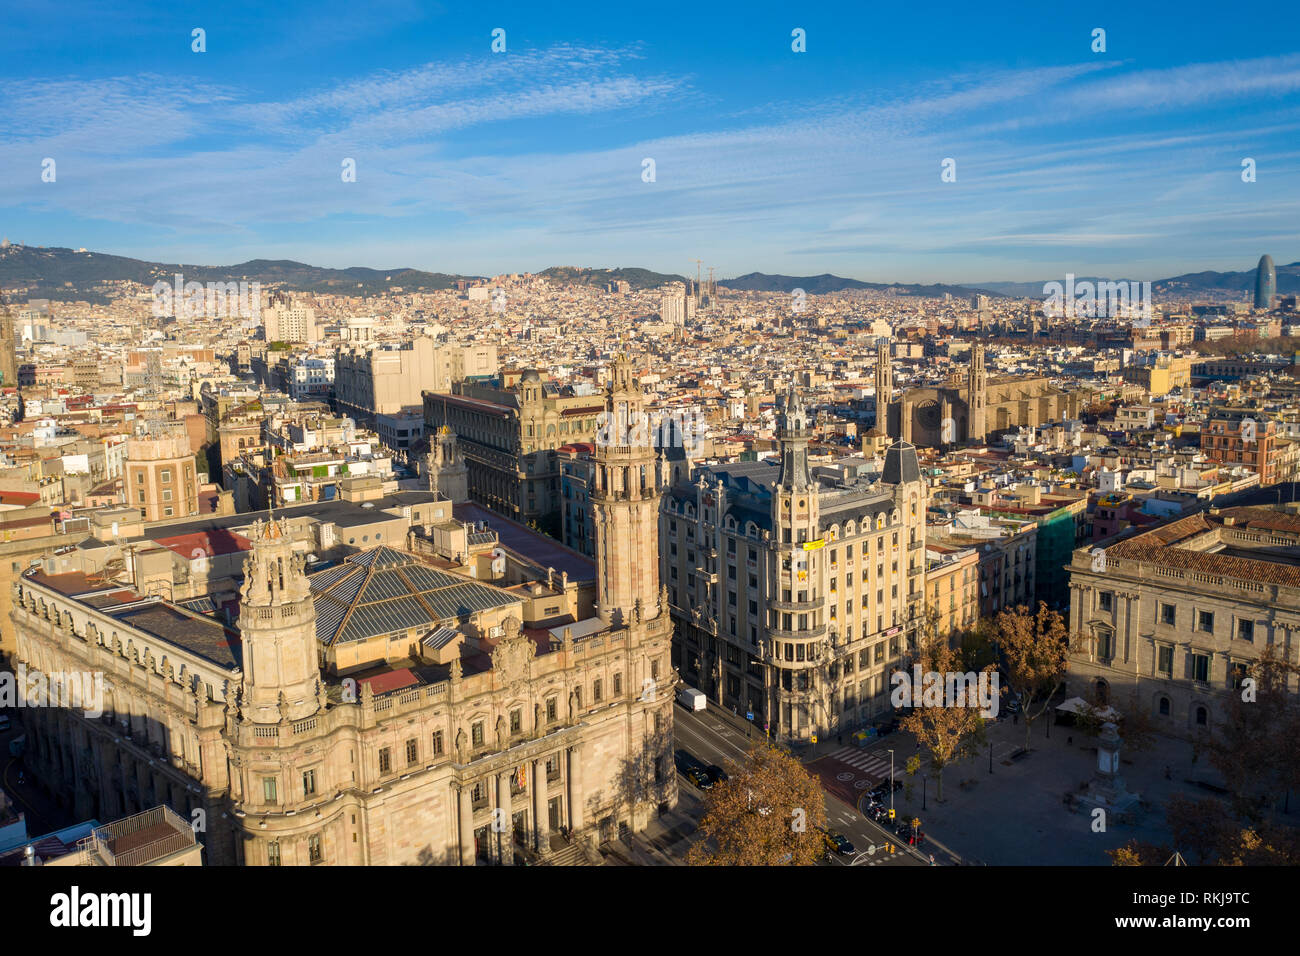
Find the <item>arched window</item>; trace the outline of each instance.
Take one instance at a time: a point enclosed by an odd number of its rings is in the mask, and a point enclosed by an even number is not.
[[[1159,700],[1159,714],[1162,716],[1168,716],[1170,713],[1170,701],[1168,697],[1162,696]]]
[[[1197,706],[1195,713],[1195,721],[1198,726],[1208,726],[1208,710],[1203,706]]]

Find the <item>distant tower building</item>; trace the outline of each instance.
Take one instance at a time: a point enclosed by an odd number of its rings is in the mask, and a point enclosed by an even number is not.
[[[971,308],[976,311],[986,311],[989,307],[989,296],[982,294],[978,294],[971,297]]]
[[[593,516],[594,548],[597,570],[597,615],[616,626],[633,622],[638,614],[651,619],[661,612],[659,588],[658,520],[660,496],[654,450],[649,440],[631,444],[598,442],[594,459],[594,479],[588,495]],[[615,359],[606,407],[615,434],[636,431],[643,409],[644,397],[633,376],[632,363],[625,353]]]
[[[976,344],[972,351],[966,398],[969,416],[968,436],[971,441],[978,442],[984,441],[987,432],[986,417],[987,375],[985,368],[985,349],[983,344]]]
[[[1271,309],[1276,292],[1276,270],[1270,255],[1263,255],[1259,261],[1256,278],[1254,305],[1254,309]]]
[[[0,307],[0,387],[14,387],[18,385],[14,330],[12,322],[12,317],[7,307]]]
[[[238,707],[240,719],[256,724],[271,725],[310,717],[320,709],[319,694],[320,677],[313,596],[305,570],[305,555],[293,549],[291,537],[280,522],[256,523],[252,536],[254,545],[245,563],[238,624],[241,636],[243,676]]]
[[[460,452],[456,436],[449,426],[444,425],[435,436],[426,462],[429,491],[441,494],[454,503],[469,501],[467,466]]]
[[[876,428],[884,435],[888,435],[889,421],[889,405],[892,400],[893,388],[892,366],[889,341],[883,339],[878,341],[875,376]]]

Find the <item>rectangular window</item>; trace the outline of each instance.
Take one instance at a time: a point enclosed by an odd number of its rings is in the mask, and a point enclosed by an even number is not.
[[[1110,612],[1113,608],[1113,592],[1107,591],[1103,591],[1098,594],[1098,604],[1100,610]]]
[[[412,766],[418,761],[418,746],[416,738],[411,738],[406,743],[405,752],[406,750],[406,762],[408,767]]]
[[[170,469],[162,469],[161,472],[161,481],[164,483],[171,483],[171,473]]]
[[[391,753],[390,748],[385,747],[380,749],[379,754],[379,770],[381,774],[390,772],[391,768]]]
[[[519,734],[522,730],[522,710],[518,708],[510,710],[509,725],[511,734]]]
[[[557,718],[557,698],[553,696],[546,700],[546,717],[548,722],[555,722]]]
[[[1198,614],[1198,630],[1208,633],[1213,633],[1214,627],[1214,616],[1213,612],[1201,611]]]
[[[162,500],[167,501],[172,501],[172,493],[171,489],[164,489],[162,492]]]
[[[622,678],[621,673],[616,673],[613,677],[613,694],[616,699],[622,696]]]
[[[444,744],[443,731],[437,731],[432,734],[431,747],[431,751],[433,755],[441,755],[444,751]]]
[[[315,770],[308,770],[303,772],[303,784],[304,796],[312,796],[316,791],[316,781]]]
[[[479,721],[472,724],[471,733],[471,741],[473,747],[481,747],[484,743],[484,727],[483,722]]]
[[[318,834],[314,834],[309,837],[309,863],[313,865],[323,862],[323,850],[322,837]]]
[[[1172,626],[1176,625],[1176,606],[1172,604],[1161,604],[1161,623],[1165,625]]]
[[[602,682],[599,678],[593,681],[593,703],[600,703],[602,699]]]
[[[271,841],[268,845],[268,866],[277,867],[281,866],[281,856],[280,845],[278,841]]]
[[[1199,682],[1208,683],[1209,679],[1209,656],[1202,654],[1195,654],[1192,659],[1193,679]]]
[[[1158,672],[1166,676],[1172,676],[1173,666],[1173,656],[1174,652],[1172,647],[1159,647],[1158,654],[1157,668]]]
[[[264,796],[264,802],[271,804],[275,804],[278,802],[277,797],[277,790],[276,779],[272,777],[263,778]]]
[[[1253,642],[1254,630],[1253,632],[1254,622],[1249,620],[1239,620],[1237,627],[1237,637],[1241,640]]]

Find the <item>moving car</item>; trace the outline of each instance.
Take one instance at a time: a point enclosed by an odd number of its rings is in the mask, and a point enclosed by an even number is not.
[[[828,848],[841,855],[850,856],[856,854],[856,849],[853,843],[847,839],[844,835],[837,832],[827,830],[824,831],[825,841]]]
[[[698,788],[706,791],[712,789],[714,782],[705,770],[697,766],[692,766],[683,773]]]
[[[678,687],[677,694],[678,701],[689,711],[702,711],[706,709],[707,703],[707,696],[701,691],[686,686]]]
[[[687,751],[683,749],[677,749],[674,755],[674,759],[676,767],[681,773],[686,774],[693,768],[702,770],[704,765],[697,759]]]

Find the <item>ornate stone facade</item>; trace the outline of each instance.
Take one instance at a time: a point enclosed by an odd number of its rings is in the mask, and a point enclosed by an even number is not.
[[[110,819],[164,803],[190,820],[198,809],[210,865],[511,863],[518,852],[547,857],[561,829],[587,848],[624,829],[639,830],[677,799],[672,747],[671,625],[658,583],[657,491],[651,486],[633,498],[607,494],[596,544],[600,616],[535,620],[467,611],[479,587],[525,608],[511,590],[428,567],[415,557],[385,548],[362,565],[306,574],[304,554],[281,521],[257,525],[244,569],[237,628],[157,596],[143,597],[109,578],[32,571],[14,584],[17,660],[31,672],[104,674],[103,716],[72,709],[23,708],[33,774],[55,792],[69,793],[79,815]],[[435,584],[366,597],[382,571],[412,581],[439,576]],[[361,597],[344,609],[335,598],[341,575],[354,574]],[[355,638],[338,615],[373,615]],[[633,455],[608,468],[641,468]],[[630,520],[634,534],[611,531]]]

